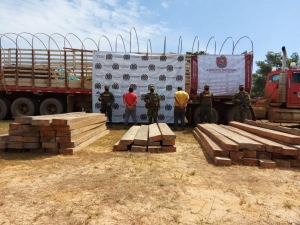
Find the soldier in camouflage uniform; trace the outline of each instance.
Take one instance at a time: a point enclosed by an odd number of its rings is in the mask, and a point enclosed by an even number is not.
[[[199,97],[200,107],[200,114],[199,112],[200,120],[200,124],[204,123],[205,116],[207,117],[207,121],[208,123],[212,123],[212,109],[213,95],[214,94],[209,91],[209,86],[207,83],[204,87],[204,91],[200,93],[200,99]]]
[[[244,123],[246,118],[247,111],[250,105],[250,97],[248,93],[244,91],[244,85],[239,85],[239,92],[235,93],[233,97],[232,101],[235,105],[236,109],[235,111],[234,120],[238,122]]]
[[[112,110],[111,106],[114,102],[115,100],[114,95],[110,92],[109,91],[109,85],[105,85],[105,91],[102,93],[100,95],[98,99],[100,102],[101,100],[101,110],[100,108],[101,113],[105,113],[108,118],[109,122],[109,127],[112,127]]]
[[[160,95],[159,97],[158,93],[154,92],[155,88],[154,85],[150,85],[150,92],[146,94],[144,100],[146,103],[146,107],[148,110],[147,114],[149,122],[149,124],[152,124],[152,118],[154,121],[154,123],[157,123],[158,114],[158,110],[160,110]]]

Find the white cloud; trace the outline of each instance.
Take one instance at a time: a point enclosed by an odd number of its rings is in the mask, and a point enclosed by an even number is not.
[[[170,5],[166,2],[164,2],[161,4],[164,8],[168,8],[169,6]]]
[[[85,39],[84,44],[87,49],[96,49],[95,44],[90,40],[85,38],[91,38],[98,44],[99,38],[101,41],[100,50],[110,50],[109,44],[101,35],[105,35],[110,41],[114,52],[117,34],[120,34],[124,39],[126,46],[129,46],[130,32],[131,27],[135,27],[139,40],[147,40],[163,34],[168,30],[164,25],[158,22],[154,23],[150,23],[147,19],[150,15],[155,15],[155,12],[151,12],[148,8],[140,4],[138,0],[131,0],[126,2],[122,0],[17,0],[13,1],[8,1],[0,6],[0,31],[2,34],[12,32],[18,34],[25,32],[33,34],[42,32],[48,35],[59,33],[51,36],[57,41],[61,48],[64,38],[59,35],[66,36],[71,43],[73,48],[81,48],[81,42]],[[38,35],[34,40],[34,47],[40,44],[39,38],[44,42],[47,47],[49,39],[46,35]],[[2,47],[12,47],[13,43],[7,38],[3,37],[1,40]],[[132,33],[132,51],[135,51],[136,46],[135,33]],[[29,44],[20,37],[18,40],[18,45],[24,44],[27,49]],[[122,41],[118,38],[118,50],[123,51],[124,47]],[[21,34],[25,38],[32,44],[32,36],[28,34]],[[7,35],[15,40],[17,35]],[[52,41],[50,46],[55,46]]]

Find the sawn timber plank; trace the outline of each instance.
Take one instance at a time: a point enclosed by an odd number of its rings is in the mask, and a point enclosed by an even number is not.
[[[239,151],[239,145],[233,141],[221,134],[214,130],[215,129],[210,128],[210,126],[206,124],[197,124],[197,128],[198,128],[206,134],[217,143],[225,150],[230,151]]]
[[[147,125],[141,125],[139,129],[134,138],[133,144],[136,145],[147,146],[148,140],[148,134],[149,126]]]
[[[284,142],[290,144],[300,144],[300,136],[298,136],[281,132],[277,131],[270,130],[265,128],[262,128],[250,125],[232,121],[228,123],[230,124],[228,125],[233,126],[242,129],[249,132],[254,133],[263,137],[270,138],[275,140]]]
[[[162,140],[162,136],[161,131],[160,131],[158,126],[157,123],[153,123],[155,124],[150,124],[149,127],[149,142],[153,142]]]
[[[132,144],[137,133],[140,128],[140,126],[135,126],[135,125],[133,126],[124,134],[120,140],[120,144],[123,144],[128,145]]]
[[[157,123],[158,126],[162,136],[163,141],[164,140],[171,140],[176,139],[176,135],[175,134],[166,123]]]

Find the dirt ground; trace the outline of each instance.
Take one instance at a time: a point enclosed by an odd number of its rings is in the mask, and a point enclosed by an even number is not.
[[[238,166],[222,167],[214,166],[208,156],[202,149],[192,135],[193,127],[189,127],[187,131],[176,131],[177,153],[152,154],[146,153],[116,152],[112,151],[114,145],[123,135],[126,131],[121,129],[123,125],[114,125],[109,135],[99,139],[86,148],[68,156],[23,152],[18,153],[4,152],[0,153],[0,224],[63,224],[104,224],[108,225],[127,224],[133,225],[146,224],[219,224],[300,224],[300,168],[279,169],[261,169],[257,167]],[[8,122],[1,123],[0,134],[8,133]]]

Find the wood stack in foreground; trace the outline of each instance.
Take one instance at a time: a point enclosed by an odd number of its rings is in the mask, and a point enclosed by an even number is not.
[[[129,150],[136,152],[148,152],[152,153],[171,152],[176,152],[176,148],[175,143],[176,136],[166,123],[155,123],[155,124],[136,126],[132,126],[114,146],[114,150],[120,151]]]
[[[285,132],[273,130],[256,126],[255,122],[251,122],[252,125],[230,121],[229,126],[212,124],[198,124],[193,133],[195,137],[207,152],[210,156],[216,165],[229,165],[234,164],[252,166],[259,166],[265,168],[288,167],[300,167],[300,135],[291,134],[290,132]],[[294,133],[296,131],[290,131]]]
[[[87,146],[99,138],[109,133],[106,126],[106,117],[102,114],[93,114],[82,112],[78,112],[76,113],[71,113],[41,116],[37,116],[19,117],[15,118],[15,122],[10,124],[8,134],[0,136],[0,148],[10,150],[20,149],[21,150],[30,150],[30,152],[42,152],[44,151],[52,153],[67,154],[71,154]]]

